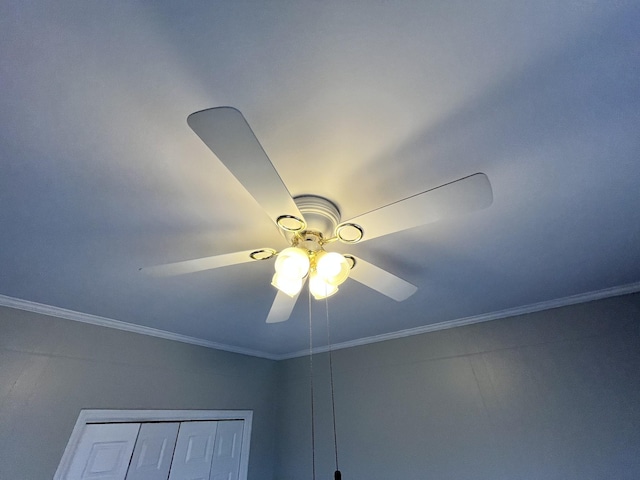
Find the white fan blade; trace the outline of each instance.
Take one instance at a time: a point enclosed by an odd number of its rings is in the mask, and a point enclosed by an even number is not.
[[[258,250],[255,249],[244,251],[207,257],[148,267],[141,268],[140,270],[151,275],[158,276],[171,276],[197,272],[221,267],[249,262],[254,260],[250,255]]]
[[[282,215],[294,216],[299,219],[304,220],[291,195],[243,116],[237,109],[230,107],[217,107],[193,113],[188,117],[187,122],[192,129],[220,160],[262,207],[274,222]]]
[[[378,267],[363,260],[358,257],[354,257],[355,264],[350,273],[349,278],[357,281],[368,287],[373,289],[399,302],[405,300],[417,291],[417,287],[394,275]]]
[[[278,290],[265,323],[279,323],[288,320],[297,301],[299,294],[292,297]]]
[[[363,231],[363,241],[423,225],[448,217],[478,210],[488,207],[493,202],[493,197],[491,185],[486,175],[481,172],[476,174],[454,181],[405,199],[380,208],[343,222],[343,224],[355,224],[361,227]]]

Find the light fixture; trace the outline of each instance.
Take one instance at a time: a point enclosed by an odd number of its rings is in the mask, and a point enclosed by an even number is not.
[[[275,269],[278,274],[284,277],[296,278],[301,279],[305,277],[309,271],[310,263],[308,252],[302,248],[294,247],[289,247],[280,252],[275,263]]]
[[[301,248],[295,247],[289,247],[280,252],[275,263],[275,268],[276,272],[272,279],[272,285],[288,295],[293,297],[299,293],[310,268],[310,259],[307,251]]]
[[[309,241],[308,239],[301,243],[293,242],[293,246],[285,249],[279,253],[275,265],[275,272],[271,284],[288,295],[293,297],[299,293],[308,275],[309,278],[309,289],[314,298],[318,300],[326,298],[336,293],[340,285],[348,278],[352,263],[344,256],[336,252],[326,252],[318,242],[305,248],[297,246]]]
[[[318,275],[320,277],[328,284],[336,287],[344,282],[348,277],[350,269],[350,265],[343,255],[336,252],[327,252],[323,250],[323,251],[317,253],[315,258],[316,262],[315,268]]]
[[[316,300],[320,300],[328,297],[338,292],[338,287],[329,283],[316,272],[312,272],[309,279],[309,288],[312,295]]]
[[[295,297],[299,293],[302,288],[303,284],[303,278],[290,277],[280,274],[276,272],[272,278],[272,285],[291,297]]]

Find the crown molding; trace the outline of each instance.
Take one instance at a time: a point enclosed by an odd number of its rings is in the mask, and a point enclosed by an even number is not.
[[[359,346],[473,324],[531,313],[618,296],[640,292],[640,282],[570,296],[518,307],[473,316],[436,323],[335,344],[328,346],[317,347],[312,350],[313,354]],[[7,307],[80,322],[166,339],[224,351],[273,360],[285,360],[309,355],[309,349],[280,355],[223,344],[153,328],[129,323],[104,317],[93,315],[3,295],[0,295],[0,306]]]
[[[127,322],[80,312],[3,295],[0,295],[0,306],[3,306],[59,318],[71,320],[155,337],[224,351],[273,360],[277,360],[276,356],[265,352],[233,346],[167,331],[150,327],[133,324]]]
[[[345,342],[315,348],[312,350],[313,354],[348,348],[395,339],[478,323],[548,310],[607,298],[640,292],[640,282],[570,296],[518,307],[458,319],[450,320],[399,331],[382,334]],[[277,356],[275,360],[282,360],[300,357],[309,355],[309,349]]]

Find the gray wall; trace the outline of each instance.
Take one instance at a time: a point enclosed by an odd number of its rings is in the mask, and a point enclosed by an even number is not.
[[[522,479],[640,479],[640,295],[636,294],[338,351],[333,353],[340,467],[346,480],[431,479]],[[279,434],[277,478],[283,480],[311,478],[309,359],[303,358],[280,362]],[[326,355],[314,356],[316,427],[316,464],[318,480],[331,478],[334,465]]]
[[[334,359],[340,464],[345,480],[408,479],[640,479],[640,294],[636,294],[334,352]],[[81,408],[142,409],[253,409],[254,417],[249,479],[297,480],[311,477],[309,358],[299,358],[278,363],[0,307],[0,479],[25,480],[51,479]],[[326,354],[315,356],[316,462],[318,480],[331,478],[334,464]]]
[[[137,409],[251,409],[254,413],[249,472],[249,478],[255,480],[272,479],[274,466],[276,367],[275,362],[185,344],[6,308],[0,308],[0,480],[49,480],[53,477],[80,410],[84,408]]]

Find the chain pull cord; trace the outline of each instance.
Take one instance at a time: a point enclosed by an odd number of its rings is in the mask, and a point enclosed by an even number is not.
[[[335,461],[335,466],[336,470],[334,474],[334,480],[341,480],[341,473],[339,469],[338,454],[336,420],[335,407],[334,380],[333,373],[332,350],[329,315],[328,298],[325,296],[326,323],[327,325],[327,342],[329,357],[330,376],[331,398],[334,443]]]
[[[310,376],[311,411],[311,435],[312,457],[312,479],[316,480],[315,455],[315,437],[314,404],[314,390],[313,367],[313,344],[312,321],[312,316],[311,311],[312,305],[310,288],[308,297],[309,303],[309,354]]]

